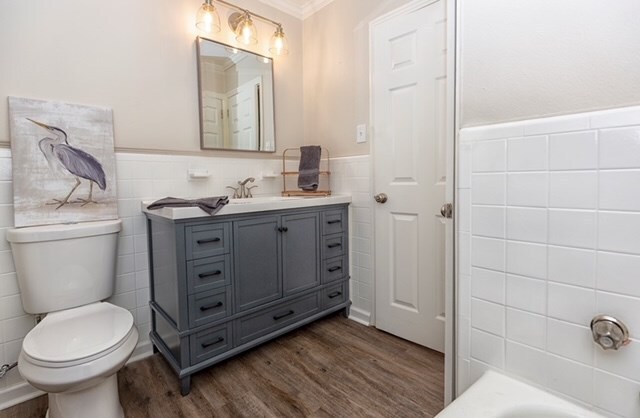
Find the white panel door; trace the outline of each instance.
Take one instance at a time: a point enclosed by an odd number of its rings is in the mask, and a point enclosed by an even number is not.
[[[260,79],[258,78],[238,87],[229,97],[230,121],[230,128],[232,140],[232,144],[235,149],[254,150],[259,149],[260,127],[260,118],[259,114],[260,98],[259,94],[261,83]]]
[[[429,4],[421,9],[390,18],[372,27],[372,85],[374,148],[374,192],[387,194],[389,201],[375,205],[375,266],[376,284],[375,323],[378,328],[438,351],[444,351],[445,273],[445,222],[440,213],[440,208],[444,202],[447,170],[447,129],[446,15],[444,1],[440,0]]]
[[[224,101],[216,93],[205,91],[203,97],[203,129],[204,143],[207,147],[224,148]]]

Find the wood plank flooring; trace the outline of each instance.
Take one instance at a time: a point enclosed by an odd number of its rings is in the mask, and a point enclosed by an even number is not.
[[[179,382],[175,374],[159,354],[127,366],[119,373],[119,386],[122,405],[128,418],[191,417],[432,417],[443,408],[444,358],[441,354],[339,316],[334,315],[311,324],[193,376],[191,394],[185,397],[180,396]],[[0,412],[2,418],[45,417],[47,397],[41,397]]]

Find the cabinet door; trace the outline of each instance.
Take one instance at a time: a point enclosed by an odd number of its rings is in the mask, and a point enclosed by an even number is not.
[[[238,312],[282,297],[282,281],[279,273],[280,247],[279,216],[263,216],[234,222],[234,264],[235,270],[234,279],[236,308]]]
[[[318,213],[305,213],[307,214],[286,215],[282,217],[283,279],[285,296],[316,286],[320,284],[320,271],[319,262],[320,258],[319,237],[320,222]]]

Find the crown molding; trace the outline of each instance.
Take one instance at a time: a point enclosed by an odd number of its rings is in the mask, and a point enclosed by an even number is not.
[[[303,20],[311,16],[335,0],[308,0],[302,7],[302,18]]]
[[[309,17],[333,1],[334,0],[306,0],[301,4],[301,0],[258,0],[299,19],[303,20]]]
[[[293,0],[259,0],[259,1],[282,11],[290,15],[302,20],[303,18],[303,8],[299,4],[299,3]]]

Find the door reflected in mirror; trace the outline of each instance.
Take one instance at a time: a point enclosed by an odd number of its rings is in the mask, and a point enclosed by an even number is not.
[[[201,149],[218,149],[248,151],[275,152],[274,96],[273,69],[272,59],[204,38],[197,37],[197,46]]]

